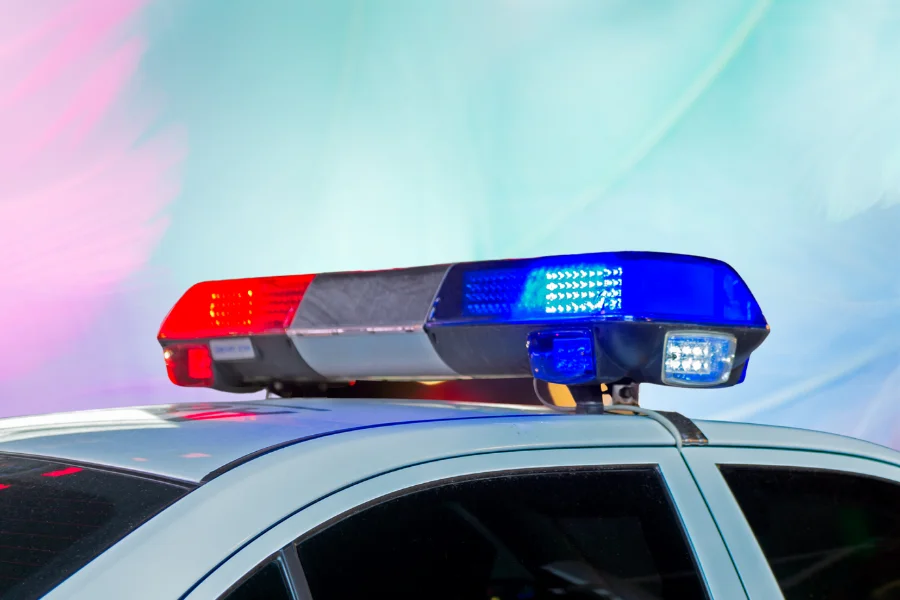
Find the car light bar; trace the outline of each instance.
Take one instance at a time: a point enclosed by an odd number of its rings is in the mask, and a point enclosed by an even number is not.
[[[206,282],[190,287],[165,320],[159,334],[170,378],[177,385],[210,387],[230,391],[252,391],[273,385],[378,380],[428,381],[473,378],[533,377],[570,386],[624,380],[680,386],[719,387],[741,383],[749,356],[768,335],[768,324],[746,284],[730,266],[717,260],[672,254],[623,252],[453,264],[382,271],[333,273]]]

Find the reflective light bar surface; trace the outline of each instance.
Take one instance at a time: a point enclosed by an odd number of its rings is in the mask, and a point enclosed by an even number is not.
[[[720,261],[696,257],[653,253],[620,252],[454,265],[443,286],[433,322],[447,323],[556,321],[560,319],[640,320],[764,327],[766,322],[748,287],[731,267]]]
[[[439,287],[447,271],[447,265],[385,271],[336,273],[319,275],[310,285],[287,332],[299,353],[315,371],[328,379],[339,380],[376,378],[413,380],[453,379],[459,376],[441,360],[427,336],[424,326]]]

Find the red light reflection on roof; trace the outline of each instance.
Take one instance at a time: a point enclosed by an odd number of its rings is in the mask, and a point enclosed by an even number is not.
[[[0,490],[6,489],[11,487],[11,485],[7,484],[0,484]]]
[[[212,420],[237,419],[246,420],[255,420],[257,415],[249,412],[231,411],[206,411],[208,412],[191,413],[183,416],[184,419],[193,421]]]
[[[84,469],[77,467],[68,467],[63,469],[49,472],[41,474],[45,477],[58,477],[65,476],[77,473],[82,471]]]

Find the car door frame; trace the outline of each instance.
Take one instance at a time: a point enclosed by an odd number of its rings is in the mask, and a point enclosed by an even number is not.
[[[719,469],[719,465],[739,465],[767,467],[794,467],[804,469],[816,469],[885,479],[900,484],[900,467],[876,459],[830,452],[752,447],[709,447],[684,447],[683,453],[727,547],[750,600],[770,600],[784,597],[766,558],[751,528]]]
[[[294,598],[302,600],[310,599],[294,544],[326,524],[363,506],[389,498],[407,490],[438,485],[444,481],[481,475],[522,471],[564,469],[568,467],[604,467],[653,466],[660,472],[708,593],[716,600],[746,599],[739,577],[700,492],[677,448],[669,447],[601,448],[527,450],[480,454],[439,460],[404,468],[357,483],[305,507],[250,542],[218,567],[185,596],[186,600],[212,600],[222,597],[252,574],[261,564],[274,557],[281,561],[289,577]]]

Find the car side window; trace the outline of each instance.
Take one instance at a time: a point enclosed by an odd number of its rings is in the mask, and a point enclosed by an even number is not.
[[[249,577],[235,589],[224,596],[224,600],[291,600],[292,596],[287,586],[282,568],[277,560],[272,560]]]
[[[708,597],[672,502],[658,469],[630,467],[495,475],[446,483],[381,500],[334,522],[298,543],[298,553],[314,600],[339,600],[378,597],[415,600],[584,598],[663,599]]]
[[[786,599],[850,599],[877,600],[900,599],[900,485],[894,482],[861,475],[817,469],[720,465],[720,469],[756,537]]]

